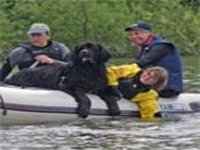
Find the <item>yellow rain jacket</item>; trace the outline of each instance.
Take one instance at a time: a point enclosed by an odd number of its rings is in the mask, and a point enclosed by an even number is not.
[[[152,89],[146,92],[141,92],[136,95],[130,99],[129,100],[138,104],[141,117],[145,119],[149,119],[154,118],[155,113],[159,112],[158,111],[158,103],[157,98],[158,100],[158,95],[156,91]],[[118,79],[121,78],[132,78],[142,69],[140,68],[139,68],[137,64],[125,64],[127,65],[115,66],[107,68],[107,74],[109,85],[110,86],[117,86],[118,84]]]

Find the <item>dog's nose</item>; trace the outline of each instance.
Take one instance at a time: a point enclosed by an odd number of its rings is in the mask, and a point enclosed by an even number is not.
[[[89,55],[89,51],[87,49],[83,49],[80,53],[81,56],[88,56]]]

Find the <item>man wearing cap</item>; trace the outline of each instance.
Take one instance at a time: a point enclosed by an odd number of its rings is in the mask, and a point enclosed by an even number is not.
[[[129,33],[128,34],[130,41],[137,45],[138,49],[136,53],[136,58],[135,63],[137,63],[142,68],[150,66],[159,66],[163,67],[168,70],[169,74],[169,78],[168,83],[164,90],[160,91],[159,94],[162,97],[169,97],[176,96],[182,92],[183,90],[182,72],[182,68],[179,50],[172,43],[167,41],[160,37],[156,36],[151,32],[151,28],[150,25],[144,22],[140,22],[138,23],[129,25],[129,26],[125,28],[125,31]]]
[[[62,43],[50,40],[50,29],[46,24],[40,23],[35,23],[33,24],[32,24],[28,32],[27,33],[29,38],[29,42],[27,42],[19,44],[19,47],[18,47],[11,51],[3,65],[0,71],[0,81],[2,81],[5,79],[15,66],[18,66],[19,69],[29,68],[48,64],[53,64],[58,62],[61,63],[65,61],[67,61],[67,56],[70,51],[68,47],[67,47]]]

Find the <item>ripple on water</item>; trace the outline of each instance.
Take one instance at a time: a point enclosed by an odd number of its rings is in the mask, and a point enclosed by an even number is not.
[[[148,150],[200,150],[200,117],[198,113],[193,115],[185,115],[178,120],[174,120],[164,119],[153,122],[146,122],[136,119],[102,120],[85,120],[72,121],[71,123],[61,124],[40,125],[20,126],[15,126],[5,127],[0,129],[0,147],[5,150],[32,150],[36,149],[45,150],[65,150],[81,149],[94,150],[92,149],[103,150],[107,149],[110,150],[135,150],[137,149]]]

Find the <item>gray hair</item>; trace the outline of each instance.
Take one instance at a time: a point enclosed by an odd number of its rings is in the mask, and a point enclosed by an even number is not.
[[[168,72],[165,68],[157,66],[155,67],[150,67],[145,69],[145,71],[152,71],[156,73],[156,76],[157,80],[155,84],[151,85],[151,87],[155,90],[160,91],[164,89],[167,84],[168,80]]]

